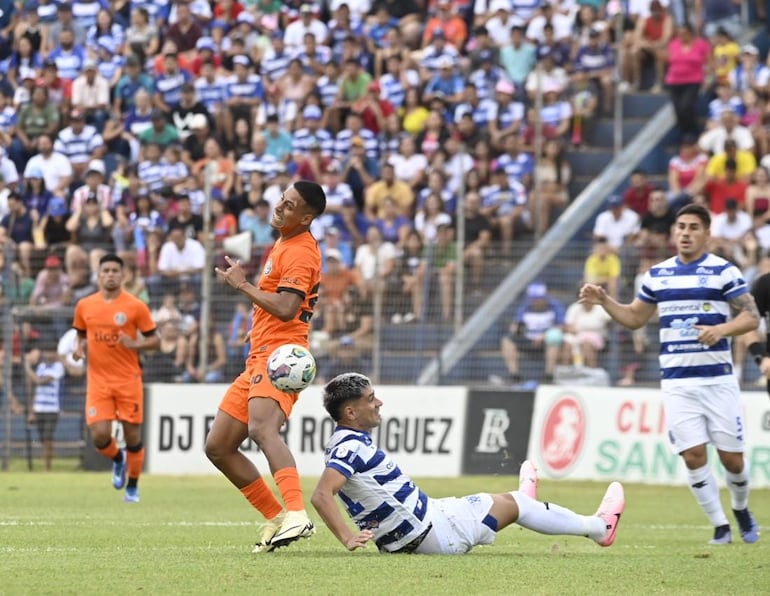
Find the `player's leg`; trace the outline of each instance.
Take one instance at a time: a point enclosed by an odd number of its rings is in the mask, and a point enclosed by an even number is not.
[[[608,489],[597,513],[592,516],[581,515],[554,503],[537,501],[537,473],[535,467],[528,460],[521,465],[519,490],[512,492],[492,495],[492,504],[488,514],[494,519],[497,532],[514,523],[542,534],[586,536],[605,546],[609,546],[614,540],[618,522],[626,504],[620,483],[612,483]]]
[[[263,546],[268,543],[279,527],[278,518],[284,508],[259,473],[254,463],[238,449],[248,435],[248,405],[249,373],[244,371],[234,382],[228,390],[221,404],[206,440],[205,451],[207,457],[243,495],[251,505],[263,515],[268,522],[263,528],[262,535],[254,550],[262,550]]]
[[[145,451],[142,439],[144,392],[141,377],[137,377],[114,389],[115,399],[118,419],[122,425],[125,442],[126,492],[125,501],[131,503],[139,502],[138,482],[144,465]]]
[[[755,543],[759,538],[759,528],[749,509],[750,478],[744,455],[744,434],[743,407],[738,386],[732,384],[726,387],[720,386],[707,387],[707,392],[703,399],[704,407],[707,412],[709,434],[712,444],[716,447],[721,462],[725,470],[725,478],[731,501],[731,507],[738,523],[742,539],[748,543]]]
[[[730,527],[719,498],[719,489],[716,478],[708,465],[706,445],[709,441],[708,429],[702,401],[704,387],[680,387],[665,390],[663,398],[664,410],[672,449],[682,457],[687,470],[688,485],[696,501],[704,512],[715,529],[712,544],[728,544],[731,540]]]

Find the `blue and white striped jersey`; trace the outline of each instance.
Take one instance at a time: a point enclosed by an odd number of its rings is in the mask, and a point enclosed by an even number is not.
[[[74,163],[83,163],[90,160],[95,150],[104,145],[103,139],[94,126],[86,124],[78,135],[71,127],[63,128],[54,142],[54,150],[64,155]]]
[[[659,316],[661,388],[669,387],[719,384],[734,379],[730,338],[724,338],[710,348],[697,341],[699,332],[694,325],[720,325],[730,318],[729,301],[748,292],[748,287],[739,269],[722,258],[708,253],[693,263],[684,264],[675,256],[652,267],[643,277],[638,299],[657,306]]]
[[[65,372],[64,365],[57,360],[49,363],[44,361],[39,362],[35,369],[35,374],[39,377],[43,378],[48,377],[52,379],[49,383],[37,385],[35,388],[33,410],[37,413],[59,413],[61,409],[60,399],[61,397],[61,385]]]
[[[375,445],[369,433],[338,426],[326,445],[325,454],[326,466],[335,470],[348,479],[338,495],[352,519],[360,529],[369,529],[374,533],[376,546],[382,551],[397,551],[421,535],[429,526],[428,498],[400,468],[391,457]]]

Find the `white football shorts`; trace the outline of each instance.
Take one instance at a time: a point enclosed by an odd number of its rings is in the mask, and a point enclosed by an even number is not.
[[[694,446],[711,443],[719,450],[729,452],[743,452],[745,444],[744,410],[739,385],[735,383],[722,383],[724,384],[671,387],[663,390],[663,402],[670,442],[674,452],[678,454]]]
[[[497,533],[484,523],[493,504],[492,497],[485,493],[481,493],[458,498],[453,497],[438,499],[430,499],[428,511],[433,528],[415,552],[421,554],[465,554],[477,545],[493,544]]]

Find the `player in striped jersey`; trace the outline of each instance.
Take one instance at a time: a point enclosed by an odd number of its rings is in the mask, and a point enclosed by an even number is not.
[[[740,271],[729,262],[706,251],[710,236],[710,213],[702,206],[693,204],[682,207],[677,214],[674,232],[677,255],[655,265],[644,275],[639,293],[631,304],[619,304],[599,286],[587,283],[580,290],[580,302],[601,305],[616,322],[636,330],[650,319],[657,309],[659,316],[661,386],[668,434],[673,450],[684,458],[691,491],[715,528],[712,544],[731,543],[731,530],[720,501],[717,481],[707,461],[706,443],[713,444],[726,471],[725,476],[732,506],[743,540],[750,544],[759,539],[758,526],[748,508],[749,490],[749,475],[744,459],[744,433],[743,410],[739,384],[734,372],[730,338],[753,331],[758,327],[759,313]]]
[[[556,504],[538,502],[536,498],[537,476],[534,465],[527,461],[521,465],[519,490],[500,494],[481,493],[460,498],[432,499],[422,492],[389,455],[374,444],[370,431],[379,426],[381,401],[377,398],[368,377],[350,371],[335,377],[324,388],[324,407],[338,424],[325,449],[326,466],[312,497],[311,501],[326,525],[349,551],[364,547],[371,539],[382,553],[462,554],[470,551],[474,546],[493,543],[497,532],[514,523],[541,533],[586,536],[603,546],[610,546],[615,538],[618,524],[625,505],[623,487],[617,482],[611,483],[597,512],[594,516],[579,515]],[[334,494],[339,497],[360,531],[354,533],[346,523],[334,501]]]

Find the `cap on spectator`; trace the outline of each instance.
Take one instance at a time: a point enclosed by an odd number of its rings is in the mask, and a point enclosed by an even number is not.
[[[70,120],[83,120],[85,119],[85,115],[81,110],[77,109],[74,109],[70,111]]]
[[[84,70],[95,69],[97,68],[97,63],[94,59],[90,58],[88,58],[84,61],[83,68]]]
[[[601,35],[601,31],[594,27],[591,27],[589,33],[589,38],[594,39],[599,38]]]
[[[494,58],[492,51],[487,49],[485,49],[480,52],[479,53],[479,60],[483,62],[489,62],[493,61],[493,56]]]
[[[48,215],[55,217],[65,216],[68,212],[66,201],[61,197],[56,196],[52,197],[48,204]]]
[[[350,142],[352,147],[353,146],[363,147],[365,146],[365,142],[363,138],[359,136],[355,136],[353,137],[352,137]]]
[[[198,51],[209,50],[213,52],[216,50],[216,44],[211,37],[204,36],[199,38],[196,43],[196,48]]]
[[[100,174],[103,176],[106,174],[106,169],[104,161],[100,159],[93,159],[89,161],[87,168],[86,174],[92,173],[92,172]]]
[[[526,290],[526,294],[527,298],[533,299],[537,299],[546,297],[547,293],[547,287],[545,283],[539,282],[533,282],[528,286]]]
[[[343,257],[341,251],[335,248],[326,248],[326,259],[333,259],[339,262],[343,262]]]
[[[247,10],[243,10],[237,15],[236,22],[240,24],[245,23],[252,25],[252,26],[256,24],[256,19],[254,15]]]
[[[373,81],[367,86],[368,91],[373,92],[377,92],[378,94],[381,90],[381,87],[378,81]]]
[[[622,196],[618,194],[613,194],[608,197],[607,202],[607,206],[611,208],[621,206],[624,202]]]
[[[23,81],[36,81],[36,75],[33,69],[23,69],[22,80]]]
[[[166,116],[164,112],[158,108],[156,108],[152,110],[151,115],[151,120],[155,121],[160,120],[166,120]]]
[[[226,31],[227,31],[228,27],[228,25],[225,21],[218,19],[216,19],[211,21],[209,26],[212,31],[215,29],[220,29]]]
[[[511,82],[504,80],[500,80],[495,87],[495,91],[499,93],[505,93],[503,94],[513,95],[515,91],[515,87]]]
[[[272,31],[270,36],[272,40],[278,39],[283,40],[283,36],[284,34],[282,30],[280,29],[276,29]]]
[[[496,12],[501,10],[506,11],[510,11],[511,5],[510,0],[492,0],[489,5],[489,12]]]
[[[325,229],[325,234],[327,235],[338,236],[339,234],[339,229],[334,226],[330,226]]]
[[[72,11],[72,6],[70,2],[64,1],[65,2],[60,2],[58,5],[58,10],[63,11]]]
[[[30,0],[24,4],[23,11],[27,13],[30,13],[37,12],[39,6],[38,2],[34,0]]]
[[[445,39],[445,33],[443,29],[443,28],[438,27],[433,30],[432,35],[432,39]]]
[[[44,179],[44,174],[42,169],[38,166],[31,166],[28,172],[26,172],[24,177],[28,179]]]
[[[300,13],[302,14],[313,13],[313,8],[311,4],[306,3],[301,5],[300,9]]]
[[[62,261],[58,256],[54,255],[50,255],[45,258],[44,264],[45,268],[58,268],[62,266]]]
[[[140,66],[140,61],[138,56],[134,54],[130,54],[126,59],[126,66]]]
[[[736,210],[738,207],[738,201],[734,198],[727,198],[725,201],[725,208],[728,210]]]
[[[233,57],[233,64],[235,65],[250,66],[250,62],[249,57],[245,55],[240,54]]]
[[[744,44],[741,49],[742,54],[758,55],[759,54],[759,50],[758,49],[755,45],[751,44]]]
[[[320,120],[322,116],[321,110],[318,106],[310,104],[306,106],[303,110],[302,114],[304,119],[315,119]]]
[[[190,121],[190,125],[189,126],[190,130],[202,130],[208,127],[208,118],[203,114],[199,113],[193,115]]]
[[[440,68],[452,68],[453,66],[453,61],[451,57],[447,56],[441,56],[437,62],[437,67]]]

